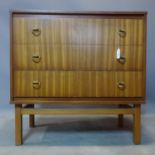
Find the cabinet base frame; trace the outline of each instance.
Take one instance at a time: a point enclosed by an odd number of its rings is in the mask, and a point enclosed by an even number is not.
[[[15,131],[16,145],[20,145],[23,143],[22,132],[22,127],[23,127],[22,123],[22,119],[23,115],[29,115],[29,126],[32,127],[30,128],[35,127],[35,115],[76,115],[85,116],[92,115],[96,116],[109,115],[118,115],[118,125],[119,127],[123,127],[123,116],[126,115],[132,115],[133,117],[133,142],[136,144],[140,144],[141,142],[141,104],[133,104],[132,106],[127,104],[123,105],[124,104],[118,105],[118,107],[117,108],[105,109],[107,108],[83,109],[51,109],[39,108],[35,108],[33,104],[24,106],[21,104],[15,104]]]

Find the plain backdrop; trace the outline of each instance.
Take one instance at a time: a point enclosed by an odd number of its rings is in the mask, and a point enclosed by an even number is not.
[[[9,18],[10,20],[9,14],[10,10],[50,10],[55,10],[76,11],[148,11],[147,39],[147,90],[146,94],[147,100],[151,103],[155,101],[155,86],[154,82],[155,78],[155,74],[154,70],[155,66],[155,0],[0,0],[0,109],[13,108],[9,103],[10,93],[10,61],[9,63],[10,55],[10,41]]]

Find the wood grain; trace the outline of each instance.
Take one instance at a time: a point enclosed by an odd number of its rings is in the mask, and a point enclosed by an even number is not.
[[[141,105],[135,105],[134,111],[133,122],[133,140],[135,144],[140,144],[141,140]]]
[[[14,97],[12,102],[16,104],[26,103],[27,105],[36,104],[42,104],[42,103],[50,105],[56,105],[54,104],[61,105],[88,105],[88,106],[93,104],[94,105],[108,105],[108,104],[112,105],[116,105],[121,104],[121,105],[128,104],[141,104],[145,102],[145,98],[143,97]]]
[[[133,16],[133,14],[128,16],[119,14],[118,18],[115,16],[100,14],[99,16],[90,14],[84,16],[70,15],[38,15],[22,14],[13,14],[13,40],[12,38],[14,56],[13,58],[14,68],[13,77],[13,96],[16,97],[144,97],[144,91],[140,91],[144,89],[144,73],[145,51],[144,47],[145,35],[145,18],[140,14]],[[126,61],[123,65],[116,58],[116,51],[119,47],[121,50],[121,54],[125,57]],[[41,82],[41,87],[37,90],[32,89],[32,80],[39,79]],[[116,87],[116,83],[123,80],[127,86],[124,90],[112,89]],[[40,62],[35,63],[31,60],[33,55],[36,55],[40,57]],[[37,29],[41,32],[39,36],[35,36],[31,33],[33,29]],[[125,32],[125,36],[120,36],[119,30]],[[31,84],[26,84],[27,79],[31,80]],[[131,81],[135,82],[133,87],[131,83],[125,81]],[[25,85],[29,86],[29,92]],[[42,75],[43,71],[46,75]],[[43,89],[47,89],[44,92]]]
[[[144,56],[144,50],[143,46],[119,46],[115,45],[113,46],[109,46],[103,45],[105,46],[97,45],[53,45],[45,44],[30,45],[25,44],[23,45],[14,45],[14,66],[16,70],[80,70],[87,70],[91,71],[96,70],[105,70],[109,71],[112,70],[116,70],[137,71],[135,70],[141,71],[143,70]],[[121,55],[125,56],[126,62],[122,65],[116,58],[116,52],[119,47],[121,51]],[[40,62],[36,63],[32,60],[32,55],[40,56],[41,58]]]
[[[29,115],[29,126],[30,128],[34,128],[35,126],[35,115]],[[30,106],[28,107],[35,108],[34,105],[28,105]]]
[[[142,76],[142,72],[104,72],[86,71],[88,72],[83,71],[79,71],[75,72],[71,71],[50,71],[52,72],[46,71],[17,71],[15,72],[14,83],[14,97],[70,97],[141,97],[143,96],[142,89],[141,89],[143,85]],[[123,90],[119,89],[118,86],[118,82],[119,82],[122,81],[125,83],[125,89]],[[40,82],[40,88],[38,89],[33,88],[33,81],[37,81]]]
[[[40,115],[84,115],[82,116],[90,115],[103,116],[104,114],[108,115],[121,114],[133,114],[134,110],[132,109],[125,108],[123,109],[22,109],[22,112],[23,116],[25,114],[33,115],[31,114]]]
[[[17,44],[25,43],[36,44],[40,43],[61,44],[75,44],[94,45],[99,44],[104,45],[102,44],[115,45],[113,44],[122,45],[143,45],[144,39],[143,33],[144,25],[144,20],[140,19],[113,19],[98,17],[95,18],[91,16],[86,18],[82,17],[60,17],[56,18],[55,16],[32,16],[25,16],[21,15],[21,18],[19,15],[14,17],[13,24],[13,42]],[[37,37],[33,36],[32,31],[34,28],[38,28],[42,33]],[[118,33],[120,29],[126,32],[126,37],[120,37]]]
[[[22,115],[29,114],[29,119],[30,127],[34,127],[34,115],[67,115],[92,115],[115,114],[119,115],[119,120],[120,126],[122,126],[123,114],[132,114],[134,117],[134,126],[133,124],[134,136],[133,138],[136,145],[140,143],[140,104],[144,103],[145,97],[146,63],[146,12],[43,12],[32,11],[28,12],[22,11],[21,12],[15,11],[11,13],[10,29],[11,31],[10,43],[11,42],[10,64],[11,92],[11,100],[15,105],[16,145],[22,144]],[[125,108],[111,109],[77,109],[73,110],[65,109],[34,109],[34,104],[41,104],[39,103],[70,104],[78,105],[89,104],[113,104],[117,105],[132,104],[132,109]],[[119,47],[121,51],[121,56],[125,57],[125,63],[121,64],[116,58],[116,51]],[[30,106],[21,107],[25,103]]]
[[[22,129],[23,131],[22,127],[23,129],[22,122],[22,115],[21,111],[22,105],[16,105],[15,108],[15,129],[16,141],[16,145],[21,145],[23,143],[22,136]]]

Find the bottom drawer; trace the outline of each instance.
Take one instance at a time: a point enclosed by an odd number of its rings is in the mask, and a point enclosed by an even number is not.
[[[13,97],[143,97],[144,93],[143,89],[144,87],[144,83],[142,75],[142,72],[120,72],[88,71],[15,71],[14,74],[13,93]]]

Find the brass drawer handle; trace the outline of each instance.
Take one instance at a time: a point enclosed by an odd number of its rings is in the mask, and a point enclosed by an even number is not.
[[[32,34],[37,37],[38,36],[41,34],[41,30],[39,28],[36,28],[32,29]]]
[[[124,38],[125,36],[126,38],[126,31],[121,29],[118,31],[119,36]]]
[[[39,89],[41,85],[42,84],[38,81],[34,81],[32,82],[33,86],[34,89]]]
[[[126,60],[127,59],[123,56],[119,56],[121,57],[118,59],[117,59],[121,64],[125,64]]]
[[[119,81],[117,85],[120,90],[124,90],[126,88],[125,83],[121,81],[120,83]]]
[[[36,63],[39,63],[41,61],[41,57],[38,55],[33,55],[32,57],[32,61]]]

